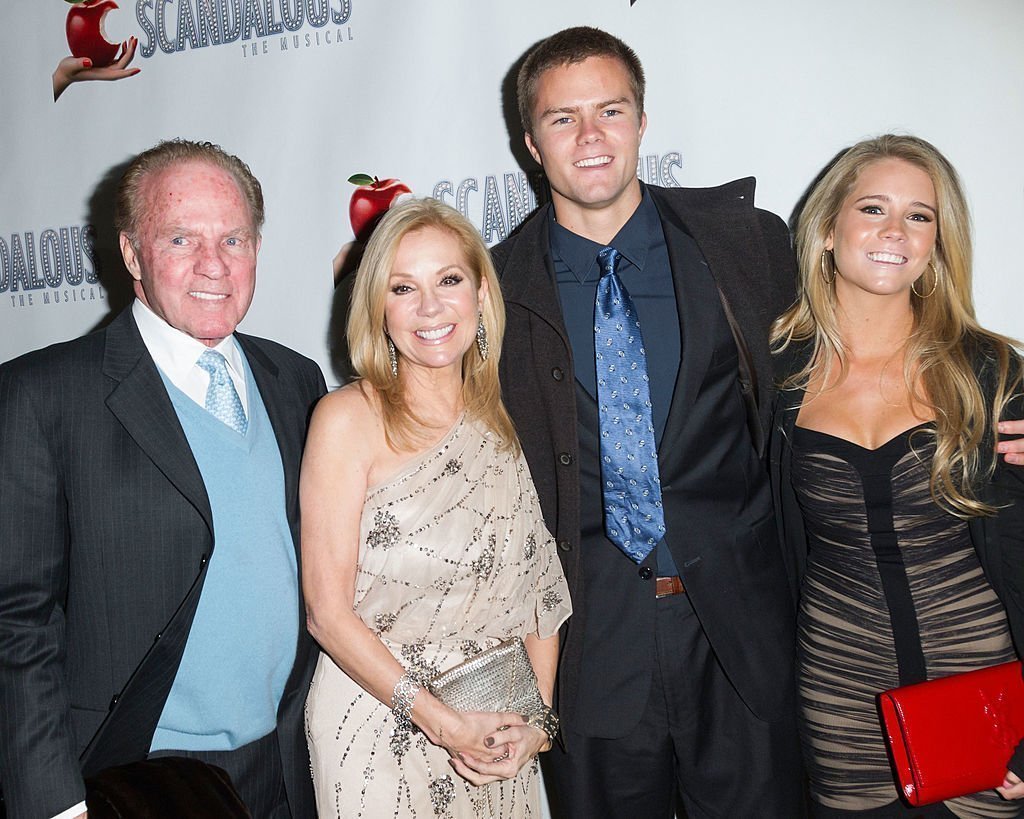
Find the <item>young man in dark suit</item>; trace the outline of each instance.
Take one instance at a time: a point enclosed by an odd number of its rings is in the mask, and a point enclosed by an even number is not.
[[[769,324],[794,298],[795,264],[786,227],[778,217],[754,207],[754,181],[748,178],[710,189],[666,189],[640,184],[636,174],[640,142],[646,126],[643,71],[635,54],[622,41],[594,28],[573,28],[544,40],[527,56],[518,78],[519,104],[528,149],[545,171],[553,199],[494,251],[509,316],[502,362],[503,388],[570,583],[575,612],[564,634],[557,695],[565,746],[552,752],[549,766],[562,816],[672,817],[677,789],[689,817],[797,817],[803,811],[793,683],[794,605],[779,549],[764,459],[772,380],[767,340]]]
[[[306,632],[298,575],[297,475],[309,412],[326,387],[315,363],[277,344],[234,332],[251,302],[264,208],[260,185],[243,162],[208,143],[172,141],[145,152],[132,162],[119,187],[118,220],[123,254],[137,297],[105,330],[28,354],[0,367],[0,669],[0,775],[9,817],[24,819],[86,815],[84,777],[110,766],[172,754],[205,760],[226,769],[254,817],[311,817],[315,815],[301,713],[316,651]]]

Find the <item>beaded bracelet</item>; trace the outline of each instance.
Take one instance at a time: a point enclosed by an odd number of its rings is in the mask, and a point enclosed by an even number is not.
[[[411,725],[411,712],[417,695],[421,689],[421,685],[406,672],[396,681],[391,700],[391,707],[397,723],[401,726]]]

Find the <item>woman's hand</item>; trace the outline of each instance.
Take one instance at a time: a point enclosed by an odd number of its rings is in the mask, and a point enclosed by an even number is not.
[[[91,60],[87,58],[65,57],[59,62],[52,76],[53,95],[55,102],[67,87],[74,82],[93,80],[104,81],[112,81],[134,76],[142,69],[128,67],[134,57],[138,41],[133,35],[122,43],[116,61],[108,67],[94,68]]]
[[[487,753],[463,753],[461,757],[453,754],[452,767],[466,780],[476,785],[515,777],[537,754],[549,746],[549,737],[545,730],[527,724],[522,715],[517,713],[500,715],[506,718],[495,730],[487,732],[483,738]],[[557,632],[550,637],[542,639],[536,634],[529,634],[523,640],[538,681],[538,686],[545,702],[550,704],[557,666],[558,648],[558,636]]]
[[[515,713],[495,712],[459,712],[442,705],[447,714],[436,731],[424,730],[429,740],[446,749],[454,760],[474,759],[491,759],[504,753],[505,745],[502,741],[493,738],[502,736],[504,726],[523,723],[521,715]]]
[[[1017,800],[1024,797],[1024,782],[1015,774],[1011,771],[1007,770],[1003,783],[1000,787],[996,788],[997,792],[1006,800]]]
[[[519,714],[504,714],[509,719],[482,740],[488,752],[482,755],[469,755],[453,756],[451,763],[457,773],[472,784],[479,785],[515,777],[526,764],[530,763],[548,742],[548,735],[539,728],[528,725]]]

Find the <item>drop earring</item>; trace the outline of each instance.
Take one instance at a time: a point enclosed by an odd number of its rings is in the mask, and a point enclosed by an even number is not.
[[[478,325],[476,333],[476,341],[481,358],[484,362],[488,359],[489,349],[486,330],[483,321],[481,313],[478,318]]]
[[[397,378],[398,374],[398,358],[396,348],[390,336],[385,331],[385,336],[387,340],[387,344],[388,354],[391,372],[393,377]]]

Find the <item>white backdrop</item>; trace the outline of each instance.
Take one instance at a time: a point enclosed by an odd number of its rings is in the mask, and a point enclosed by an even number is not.
[[[1024,225],[1024,4],[1021,0],[900,0],[855,4],[838,0],[634,0],[434,0],[125,0],[105,18],[110,40],[139,37],[138,75],[115,83],[75,83],[54,104],[50,76],[66,49],[63,0],[3,0],[5,21],[0,52],[2,126],[0,228],[0,360],[84,333],[126,302],[127,284],[110,222],[112,179],[130,156],[162,139],[177,136],[215,141],[246,160],[263,183],[268,209],[256,297],[243,329],[277,339],[317,359],[332,383],[329,337],[333,291],[331,259],[352,236],[347,214],[353,172],[403,179],[418,195],[435,194],[462,207],[490,243],[501,238],[525,215],[525,153],[505,120],[507,73],[532,43],[563,26],[591,23],[618,34],[638,51],[647,69],[649,126],[642,148],[643,179],[701,187],[748,175],[758,176],[758,203],[787,219],[809,183],[838,150],[864,137],[896,129],[926,137],[947,154],[964,177],[976,224],[976,297],[982,322],[999,331],[1022,335],[1009,296],[1019,279],[1020,253],[1014,241]],[[201,29],[196,20],[226,16],[229,31]]]
[[[109,40],[139,37],[138,75],[115,83],[74,83],[54,104],[50,76],[66,49],[63,0],[5,1],[4,43],[0,51],[4,121],[0,166],[5,192],[0,206],[0,360],[85,332],[125,302],[126,284],[111,226],[110,178],[132,154],[165,137],[215,140],[247,161],[264,184],[268,212],[255,301],[242,329],[279,340],[317,359],[333,382],[328,340],[332,308],[331,258],[352,236],[347,214],[353,172],[403,179],[418,195],[437,194],[461,207],[492,243],[521,220],[525,206],[514,194],[526,188],[520,136],[506,124],[508,70],[532,43],[565,25],[594,24],[618,34],[637,49],[647,68],[649,128],[642,147],[643,178],[699,187],[750,174],[758,177],[758,203],[788,218],[807,185],[838,150],[865,136],[896,130],[922,135],[944,150],[964,176],[976,224],[976,295],[981,319],[994,329],[1020,335],[1008,296],[1021,263],[1012,241],[1024,224],[1024,47],[1024,4],[1018,0],[892,0],[883,4],[852,4],[838,0],[721,0],[715,3],[676,0],[520,0],[516,3],[473,0],[125,0],[105,18]],[[201,29],[199,19],[226,13],[228,31]]]

